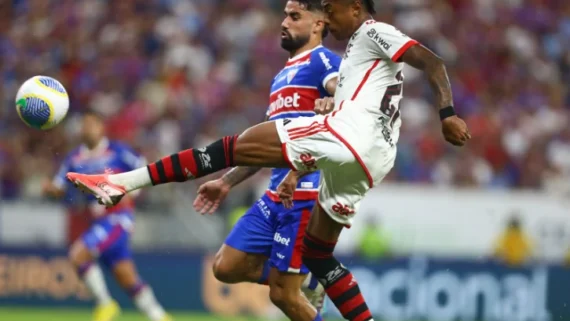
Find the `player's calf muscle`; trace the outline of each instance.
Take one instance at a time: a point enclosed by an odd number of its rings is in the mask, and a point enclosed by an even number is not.
[[[181,182],[191,179],[202,177],[211,174],[229,167],[240,166],[263,167],[282,167],[287,168],[288,164],[282,154],[281,143],[274,122],[266,122],[250,128],[238,136],[226,136],[203,148],[191,148],[163,158],[158,161],[147,166],[148,171],[152,185],[162,184],[172,182]]]
[[[282,145],[274,122],[265,122],[248,129],[239,136],[236,143],[234,154],[234,163],[238,166],[276,167],[288,168],[289,166],[282,153]]]

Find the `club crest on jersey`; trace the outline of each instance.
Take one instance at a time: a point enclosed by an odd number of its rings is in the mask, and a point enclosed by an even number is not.
[[[290,83],[295,76],[297,74],[298,70],[297,68],[290,70],[287,75],[287,83],[290,84]]]

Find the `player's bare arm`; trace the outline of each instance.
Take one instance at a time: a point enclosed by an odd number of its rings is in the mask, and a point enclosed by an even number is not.
[[[427,74],[428,80],[436,98],[435,104],[439,111],[442,122],[442,129],[445,139],[450,143],[457,146],[463,146],[467,140],[471,139],[467,126],[463,120],[456,116],[453,107],[453,97],[449,78],[443,60],[427,48],[419,44],[409,48],[401,57],[401,61],[415,68],[423,71]]]
[[[338,81],[338,77],[335,77],[331,79],[325,84],[325,89],[332,97],[335,94]]]
[[[61,197],[65,194],[65,190],[57,186],[52,182],[48,180],[47,180],[43,183],[42,190],[43,195],[50,197],[56,198],[60,198]]]

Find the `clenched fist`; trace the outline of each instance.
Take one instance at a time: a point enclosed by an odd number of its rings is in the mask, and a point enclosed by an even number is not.
[[[456,146],[463,146],[471,137],[467,126],[465,122],[460,118],[456,116],[452,116],[442,120],[442,132],[446,141]]]
[[[315,103],[314,110],[316,114],[324,115],[330,113],[334,108],[334,101],[333,97],[323,97],[325,98],[320,98],[315,100]]]

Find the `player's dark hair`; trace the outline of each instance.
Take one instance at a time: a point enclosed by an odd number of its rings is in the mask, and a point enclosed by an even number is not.
[[[296,1],[301,5],[303,5],[305,10],[316,12],[314,11],[320,12],[324,12],[323,8],[321,4],[321,0],[293,0]],[[328,34],[328,27],[325,25],[322,32],[322,37],[324,40]]]
[[[304,6],[305,10],[312,11],[323,11],[323,8],[321,4],[321,0],[293,0]]]
[[[376,14],[375,6],[374,5],[374,1],[372,0],[362,0],[363,3],[368,13],[372,14]]]

